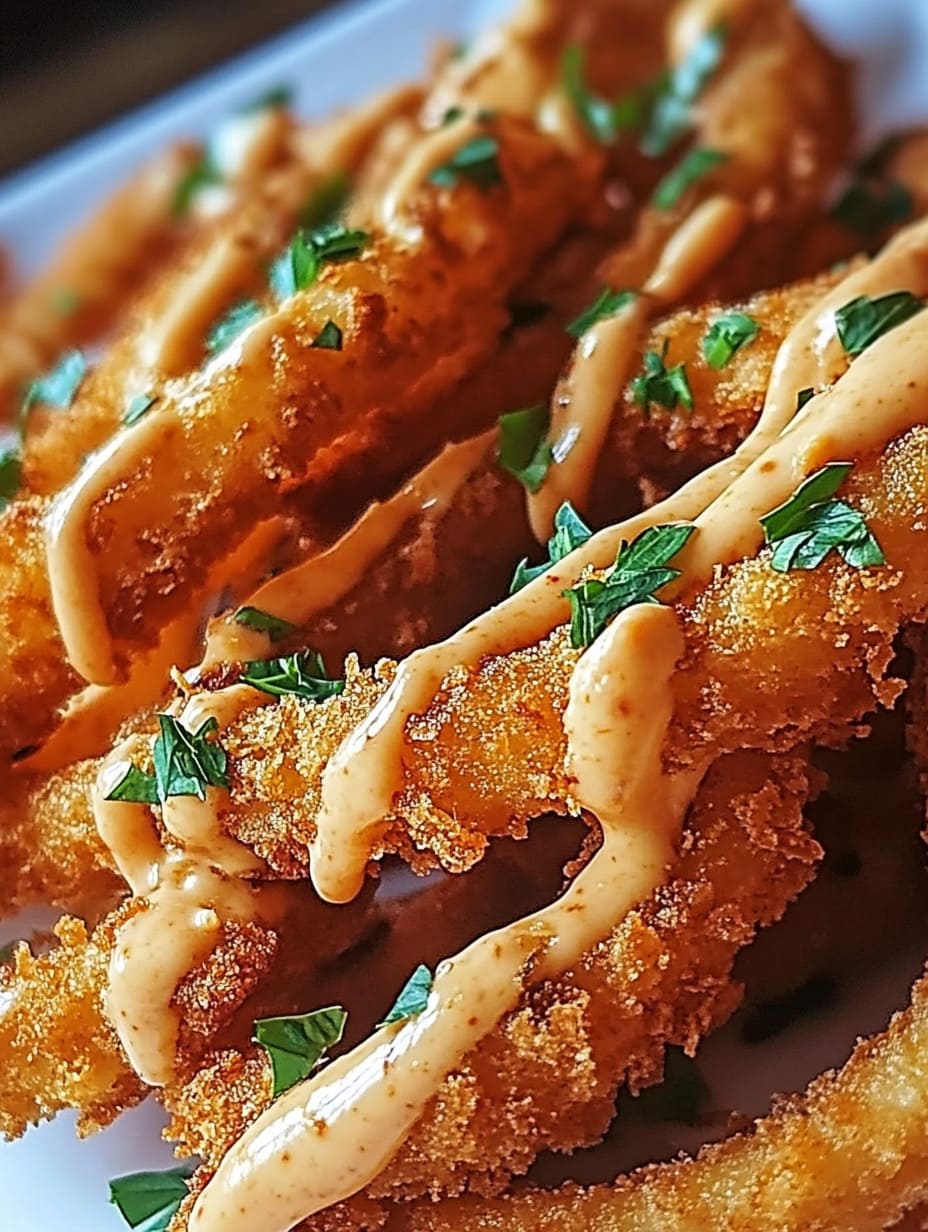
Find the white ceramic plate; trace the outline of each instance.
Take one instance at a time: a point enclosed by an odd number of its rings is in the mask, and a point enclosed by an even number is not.
[[[56,241],[154,150],[182,135],[205,135],[226,115],[271,88],[285,84],[294,87],[297,110],[315,116],[390,84],[422,74],[429,47],[438,36],[468,36],[509,10],[511,0],[359,0],[309,22],[0,184],[0,242],[24,273],[36,268]],[[107,1202],[107,1179],[130,1171],[167,1166],[172,1156],[159,1139],[162,1116],[151,1106],[124,1115],[114,1128],[82,1144],[74,1141],[73,1117],[63,1116],[14,1144],[0,1144],[0,1227],[6,1232],[114,1232],[125,1225]],[[911,0],[803,0],[801,5],[832,46],[861,60],[860,88],[866,142],[905,123],[928,119],[928,2]],[[762,1065],[754,1051],[726,1052],[724,1063],[712,1064],[715,1040],[705,1052],[715,1102],[753,1112],[764,1110],[771,1089],[790,1089],[847,1052],[855,1030],[877,1030],[915,973],[916,962],[908,955],[844,1001],[848,1021],[824,1032],[818,1019],[799,1025],[764,1051]],[[21,925],[9,921],[0,927],[0,940],[18,935]],[[640,1141],[631,1153],[642,1158]]]

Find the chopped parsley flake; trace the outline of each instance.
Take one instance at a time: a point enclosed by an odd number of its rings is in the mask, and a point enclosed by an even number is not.
[[[727,35],[724,27],[719,26],[702,34],[685,56],[662,80],[651,108],[647,126],[641,140],[641,151],[652,157],[663,156],[692,126],[692,108],[708,80],[720,64],[724,51]]]
[[[816,569],[834,549],[851,567],[861,569],[886,563],[884,554],[860,512],[843,501],[832,499],[852,468],[852,463],[833,462],[827,465],[804,481],[787,501],[760,519],[766,543],[774,547],[770,566],[778,572]]]
[[[813,387],[806,387],[798,391],[797,396],[796,408],[797,414],[815,395],[815,391]]]
[[[276,696],[291,694],[309,701],[318,702],[341,693],[345,686],[344,680],[328,678],[321,655],[313,651],[301,651],[288,656],[265,661],[255,661],[247,663],[240,679],[242,683],[248,684],[261,691]]]
[[[658,405],[671,411],[681,404],[686,410],[693,410],[694,400],[683,362],[668,369],[665,362],[669,342],[665,341],[661,352],[647,350],[643,357],[643,372],[632,380],[630,388],[633,401],[643,409],[646,419],[649,414],[651,405]]]
[[[570,640],[573,647],[582,648],[590,645],[617,614],[636,603],[657,603],[656,592],[681,575],[678,570],[668,567],[668,563],[685,545],[695,529],[694,524],[681,522],[648,527],[631,542],[620,544],[614,565],[604,579],[590,578],[563,592],[571,606]]]
[[[394,1023],[403,1022],[418,1015],[426,1008],[433,981],[432,973],[425,964],[420,964],[411,975],[399,994],[394,1004],[382,1022],[377,1026],[384,1026]]]
[[[591,536],[592,532],[570,503],[565,501],[555,515],[555,534],[547,541],[548,559],[539,565],[529,566],[527,557],[519,562],[514,573],[509,593],[514,594],[535,579],[547,572],[550,568],[586,542]]]
[[[193,1169],[189,1163],[162,1171],[141,1172],[114,1179],[109,1183],[111,1203],[116,1206],[128,1226],[138,1232],[165,1232],[188,1192],[187,1180]]]
[[[431,182],[441,187],[455,188],[463,177],[483,190],[503,182],[498,159],[500,146],[496,137],[488,134],[480,134],[462,145],[448,161],[434,168],[428,177]]]
[[[760,326],[753,318],[744,313],[735,311],[720,316],[711,325],[703,341],[703,354],[708,364],[715,369],[720,369],[726,366],[737,350],[755,340],[760,331]]]
[[[660,209],[669,209],[676,206],[686,191],[711,171],[728,160],[728,155],[720,151],[695,146],[680,161],[657,185],[652,198],[653,204]]]
[[[195,198],[203,188],[221,183],[223,178],[210,153],[207,149],[199,159],[183,176],[176,187],[172,203],[172,214],[177,218],[187,216]]]
[[[920,312],[924,306],[921,300],[910,292],[905,290],[884,295],[875,299],[865,295],[857,297],[837,310],[835,314],[835,323],[838,336],[847,354],[857,356],[883,335]]]
[[[237,337],[264,315],[264,309],[256,300],[250,299],[241,302],[229,310],[209,331],[206,341],[206,349],[211,354],[218,353],[233,343]]]
[[[0,451],[0,513],[19,490],[22,479],[22,461],[20,452],[17,448],[10,446]]]
[[[914,215],[914,203],[911,193],[904,185],[896,181],[881,183],[860,177],[850,182],[832,209],[832,214],[839,222],[865,239],[873,239],[892,226],[906,221]]]
[[[616,315],[636,298],[636,292],[628,290],[615,291],[605,287],[595,301],[567,326],[567,332],[578,339],[600,320]]]
[[[318,184],[305,202],[300,214],[300,224],[304,229],[311,230],[336,222],[347,203],[351,189],[350,176],[344,171],[337,171]]]
[[[547,437],[550,415],[548,405],[540,404],[535,406],[507,413],[499,417],[499,439],[497,457],[500,466],[514,476],[532,493],[537,492],[543,483],[552,459],[552,447]]]
[[[145,416],[158,400],[158,396],[150,393],[140,393],[132,398],[128,403],[123,415],[123,423],[127,426],[132,426]]]
[[[342,331],[334,321],[329,318],[310,346],[316,349],[326,349],[338,351],[342,351],[343,339]]]
[[[588,133],[601,144],[609,144],[615,141],[620,127],[620,122],[624,117],[614,104],[592,93],[586,81],[584,49],[578,45],[571,45],[564,52],[561,64],[561,77],[563,89]]]
[[[257,1020],[254,1025],[254,1040],[267,1052],[272,1068],[274,1098],[310,1075],[325,1058],[326,1051],[341,1040],[348,1014],[341,1006],[331,1006],[297,1016],[284,1016]]]
[[[281,618],[260,609],[249,606],[243,606],[236,611],[233,618],[237,623],[258,632],[265,633],[272,642],[280,641],[296,631],[297,626]]]
[[[32,381],[28,387],[21,408],[21,423],[26,418],[32,407],[39,404],[65,410],[70,406],[87,371],[86,357],[77,349],[66,352],[48,372]]]
[[[294,91],[292,87],[287,85],[281,85],[270,89],[242,109],[243,115],[264,110],[287,108],[292,104]]]
[[[195,733],[189,732],[173,715],[159,714],[160,733],[153,746],[154,774],[149,774],[132,765],[123,778],[108,795],[107,799],[146,803],[164,804],[171,797],[193,795],[205,800],[207,786],[227,788],[231,785],[227,771],[227,755],[218,740],[209,738],[218,732],[218,723],[215,717],[208,718]]]
[[[286,249],[272,264],[269,277],[271,287],[278,299],[284,300],[312,285],[316,280],[324,263],[347,260],[359,256],[370,237],[365,231],[346,228],[342,223],[332,222],[310,231],[299,230]]]

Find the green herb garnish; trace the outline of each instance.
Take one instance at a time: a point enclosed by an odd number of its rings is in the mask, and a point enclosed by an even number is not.
[[[51,370],[32,381],[26,391],[21,408],[20,417],[21,425],[25,420],[32,407],[39,404],[65,410],[70,406],[87,371],[87,365],[85,357],[81,351],[74,349],[63,354]]]
[[[335,322],[329,319],[311,344],[312,349],[328,349],[338,351],[342,351],[343,336],[342,331]]]
[[[370,237],[362,230],[347,228],[339,222],[326,224],[311,231],[299,230],[286,249],[272,264],[269,276],[271,288],[279,299],[283,300],[307,288],[315,282],[324,263],[347,260],[359,256]]]
[[[297,626],[288,621],[257,608],[249,606],[243,606],[236,611],[233,618],[235,622],[257,632],[265,633],[273,643],[282,640],[297,630]]]
[[[287,85],[281,85],[270,89],[242,108],[242,114],[248,114],[264,110],[286,108],[292,104],[294,91],[292,87]]]
[[[813,387],[806,387],[798,391],[797,395],[796,408],[797,414],[815,395],[815,391]]]
[[[715,168],[728,160],[728,155],[720,151],[695,146],[681,160],[657,185],[652,198],[653,204],[659,209],[670,209],[676,205],[687,190]]]
[[[243,332],[264,315],[264,309],[256,300],[250,299],[241,302],[229,310],[209,331],[206,341],[206,349],[212,355],[225,349]]]
[[[508,593],[513,594],[546,572],[553,566],[587,541],[591,536],[592,532],[570,503],[566,501],[557,511],[554,522],[556,533],[547,541],[548,560],[536,566],[529,566],[527,557],[518,563]]]
[[[702,34],[686,55],[663,79],[652,106],[646,129],[641,140],[641,151],[652,157],[663,156],[692,126],[692,108],[708,80],[721,62],[727,37],[724,27],[719,26]]]
[[[181,179],[176,187],[171,208],[174,217],[184,217],[189,211],[194,199],[203,188],[221,183],[222,177],[213,160],[211,152],[207,149]]]
[[[850,182],[832,209],[833,216],[843,225],[865,239],[872,239],[893,225],[904,222],[914,215],[914,203],[911,193],[904,185],[896,181],[883,184],[858,177]]]
[[[460,147],[450,159],[432,170],[428,177],[431,182],[441,187],[455,188],[463,177],[483,190],[503,182],[499,163],[499,144],[497,138],[485,133],[473,138]]]
[[[857,297],[837,310],[835,314],[835,323],[838,336],[847,354],[857,357],[881,336],[908,320],[923,309],[923,302],[909,291],[898,291],[874,299],[865,295]]]
[[[497,459],[500,466],[514,476],[532,493],[537,492],[542,484],[552,460],[552,447],[547,435],[550,417],[549,407],[545,404],[535,406],[507,413],[499,417],[499,436]]]
[[[398,995],[395,1002],[385,1018],[377,1025],[382,1027],[393,1023],[405,1021],[418,1015],[426,1008],[433,981],[432,973],[425,964],[420,964],[412,974]]]
[[[832,499],[852,468],[852,463],[833,462],[827,465],[804,481],[788,500],[760,519],[767,544],[774,546],[770,567],[779,572],[816,569],[833,549],[853,568],[865,568],[886,563],[879,544],[868,528],[862,514],[843,501]]]
[[[300,214],[300,223],[303,228],[311,230],[336,221],[346,205],[351,189],[350,176],[344,171],[337,171],[316,186],[305,203]]]
[[[618,613],[638,603],[655,603],[657,591],[681,575],[679,570],[667,567],[669,562],[685,545],[695,529],[694,524],[681,522],[650,527],[646,529],[631,542],[620,545],[613,567],[604,579],[588,578],[562,593],[568,598],[571,608],[570,638],[572,647],[581,648],[590,645]]]
[[[266,693],[276,696],[291,694],[308,701],[319,702],[344,692],[345,680],[328,678],[321,655],[313,651],[301,651],[288,656],[265,661],[254,661],[246,664],[240,680]]]
[[[188,1192],[187,1180],[193,1171],[192,1165],[186,1164],[162,1171],[141,1172],[114,1179],[109,1183],[110,1203],[116,1206],[128,1226],[136,1232],[165,1232]]]
[[[257,1020],[254,1025],[254,1040],[267,1052],[272,1068],[274,1098],[307,1077],[325,1058],[326,1051],[341,1040],[348,1014],[341,1006],[330,1006],[303,1015],[275,1017]]]
[[[671,410],[681,405],[690,412],[695,404],[683,361],[668,369],[665,362],[669,343],[666,339],[660,352],[649,350],[643,355],[643,372],[632,380],[630,388],[634,402],[643,409],[647,419],[652,404]]]
[[[636,299],[636,292],[628,290],[614,291],[605,287],[598,297],[576,318],[567,327],[567,332],[578,339],[600,320],[615,315]]]
[[[158,400],[158,396],[150,393],[140,393],[132,398],[128,403],[123,414],[123,423],[127,426],[131,426],[138,422],[155,404]]]
[[[584,49],[578,45],[570,45],[564,52],[561,63],[561,77],[563,89],[588,133],[601,144],[609,144],[615,141],[619,131],[621,115],[614,104],[592,93],[586,81]]]
[[[218,741],[209,739],[218,732],[218,723],[215,717],[208,718],[195,733],[188,731],[174,716],[159,713],[160,733],[153,746],[154,774],[149,774],[132,765],[106,799],[163,805],[171,797],[193,795],[205,800],[207,786],[227,788],[231,785],[227,771],[227,755]]]
[[[5,509],[10,500],[15,496],[20,487],[22,479],[22,460],[20,452],[17,448],[10,446],[0,452],[0,512]]]
[[[712,323],[703,340],[703,354],[708,364],[715,369],[720,369],[727,365],[737,350],[755,340],[760,331],[760,326],[753,318],[744,313],[735,311],[725,314],[719,317]]]

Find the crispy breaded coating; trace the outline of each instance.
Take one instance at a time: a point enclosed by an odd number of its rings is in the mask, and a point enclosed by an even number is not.
[[[0,964],[0,1136],[17,1138],[27,1127],[70,1107],[78,1111],[78,1132],[82,1137],[110,1123],[120,1112],[145,1097],[149,1090],[133,1073],[103,1008],[109,962],[119,924],[146,908],[145,900],[134,899],[117,909],[90,933],[82,922],[65,915],[54,930],[61,944],[45,955],[34,958],[23,944],[17,949],[13,966]],[[275,934],[259,923],[224,923],[220,942],[202,964],[179,984],[173,1002],[182,1012],[177,1056],[183,1072],[191,1072],[206,1043],[227,1021],[268,972],[276,950]]]
[[[773,1228],[881,1232],[915,1202],[923,1201],[928,1193],[928,982],[924,977],[915,984],[909,1007],[894,1017],[885,1032],[860,1043],[842,1069],[815,1078],[805,1093],[778,1100],[771,1116],[757,1122],[749,1132],[703,1149],[697,1158],[646,1167],[615,1183],[583,1191],[569,1185],[558,1193],[536,1191],[493,1202],[467,1198],[436,1207],[428,1203],[397,1215],[396,1227],[420,1232],[455,1232],[459,1229],[513,1232],[518,1229],[600,1232],[644,1232],[659,1227],[670,1232],[695,1232],[720,1226],[735,1232],[768,1232]],[[921,1228],[923,1215],[914,1214],[901,1228]]]
[[[803,823],[802,809],[810,790],[807,763],[801,754],[776,760],[760,754],[739,754],[719,762],[709,774],[692,809],[679,857],[668,878],[642,909],[634,911],[568,975],[528,991],[521,1004],[450,1075],[406,1143],[382,1175],[363,1194],[304,1226],[334,1228],[343,1216],[357,1217],[369,1198],[396,1198],[414,1194],[499,1190],[510,1174],[524,1171],[540,1149],[566,1150],[598,1139],[611,1118],[616,1087],[626,1081],[633,1090],[661,1079],[664,1045],[675,1042],[693,1050],[701,1036],[733,1012],[740,995],[730,978],[733,957],[761,925],[773,922],[810,879],[821,851]],[[167,1134],[213,1165],[269,1098],[266,1060],[222,1055],[185,1090],[169,1092],[168,1104],[173,1116]]]

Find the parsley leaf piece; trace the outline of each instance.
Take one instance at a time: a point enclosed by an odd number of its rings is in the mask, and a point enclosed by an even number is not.
[[[652,403],[672,411],[680,404],[690,412],[695,404],[683,361],[669,369],[664,364],[669,343],[666,339],[661,352],[647,350],[643,357],[643,372],[633,379],[630,386],[632,397],[635,403],[642,408],[647,419]]]
[[[500,431],[497,455],[498,464],[515,477],[532,493],[537,492],[543,483],[552,459],[552,448],[547,436],[550,414],[548,406],[544,404],[539,405],[503,414],[498,421]]]
[[[288,621],[260,609],[249,606],[243,606],[236,611],[233,618],[235,622],[255,631],[267,634],[273,643],[282,640],[297,630],[297,626]]]
[[[561,64],[561,77],[563,89],[588,133],[601,144],[609,144],[615,141],[619,130],[616,109],[611,103],[591,92],[586,80],[584,49],[575,44],[567,47],[563,54]]]
[[[87,370],[86,358],[81,351],[76,349],[67,352],[61,356],[53,368],[43,375],[33,380],[28,387],[21,408],[21,424],[34,405],[40,404],[66,410],[70,406]]]
[[[804,481],[788,500],[760,519],[767,544],[775,546],[770,565],[777,572],[816,569],[834,549],[853,568],[865,568],[885,563],[885,557],[879,544],[870,531],[862,514],[843,501],[832,499],[852,468],[852,463],[830,463]]]
[[[172,215],[177,218],[187,215],[197,194],[205,187],[222,183],[222,177],[210,153],[207,149],[201,157],[186,173],[177,184],[171,206]]]
[[[242,114],[249,114],[265,110],[286,108],[292,104],[294,91],[292,86],[286,85],[281,85],[272,88],[256,98],[242,109]]]
[[[212,326],[207,336],[206,349],[212,355],[225,349],[244,331],[264,315],[264,309],[256,300],[251,299],[240,302],[232,308]]]
[[[657,602],[655,595],[658,590],[681,575],[680,571],[666,566],[685,545],[695,529],[694,524],[681,522],[648,527],[631,542],[620,545],[614,566],[603,580],[590,578],[563,592],[570,602],[571,612],[570,638],[573,648],[582,648],[590,645],[618,613],[635,604]]]
[[[22,479],[22,461],[20,451],[12,446],[0,451],[0,513],[19,490]]]
[[[338,351],[342,351],[343,339],[342,331],[334,321],[329,319],[311,344],[311,348],[318,349],[328,349]]]
[[[813,387],[806,387],[798,391],[797,395],[796,408],[797,414],[815,395],[815,391]]]
[[[208,739],[218,731],[218,723],[215,717],[208,718],[195,733],[191,733],[173,715],[159,714],[160,734],[153,747],[154,774],[158,801],[163,804],[169,797],[191,795],[205,800],[207,786],[229,788],[230,781],[227,771],[227,756],[219,741]]]
[[[694,147],[680,161],[657,185],[652,198],[653,205],[661,209],[670,209],[677,204],[686,191],[711,171],[728,160],[728,155],[723,152],[701,147]]]
[[[277,1096],[309,1076],[325,1057],[327,1050],[341,1040],[348,1014],[341,1006],[330,1006],[303,1015],[276,1017],[256,1020],[254,1027],[254,1039],[267,1053],[271,1063],[273,1078],[273,1097]]]
[[[110,801],[120,801],[134,803],[154,804],[159,803],[156,780],[154,775],[141,770],[134,765],[130,765],[125,775],[115,786],[105,798]]]
[[[392,1023],[403,1022],[418,1015],[426,1008],[433,981],[432,973],[425,964],[419,964],[401,990],[394,1004],[384,1019],[376,1025],[381,1027]]]
[[[147,393],[139,393],[129,400],[123,414],[123,425],[132,426],[144,417],[147,412],[153,407],[158,400],[158,395]]]
[[[588,540],[592,534],[591,530],[568,501],[561,505],[554,518],[555,534],[547,541],[548,559],[539,565],[529,566],[527,557],[518,563],[508,593],[513,594],[538,577],[547,572],[550,568]]]
[[[875,299],[865,295],[859,296],[835,311],[835,323],[838,336],[847,355],[858,356],[881,336],[912,317],[923,309],[923,302],[910,292],[905,290],[884,295]]]
[[[317,278],[324,262],[342,261],[358,256],[370,237],[362,230],[346,228],[342,223],[332,222],[310,231],[299,230],[286,249],[272,264],[269,276],[271,288],[279,299],[283,300],[312,285]]]
[[[110,1203],[115,1205],[129,1227],[137,1232],[165,1232],[188,1192],[187,1180],[193,1169],[189,1163],[162,1171],[141,1172],[113,1179],[109,1182]]]
[[[318,184],[303,205],[300,215],[301,226],[309,230],[335,222],[346,205],[351,189],[350,176],[344,171],[337,171]]]
[[[904,222],[914,215],[914,202],[910,192],[903,184],[893,180],[884,184],[861,177],[851,181],[833,207],[831,213],[841,224],[865,239],[872,239],[893,225]]]
[[[616,315],[636,298],[636,292],[628,290],[614,291],[607,287],[600,294],[584,311],[567,326],[567,332],[575,338],[579,338],[600,320]]]
[[[432,170],[427,178],[439,187],[455,188],[463,176],[483,190],[503,182],[498,159],[499,145],[497,138],[485,133],[473,138],[460,147],[450,159]]]
[[[319,702],[344,692],[345,680],[328,678],[321,655],[313,651],[301,651],[288,656],[265,661],[247,662],[240,680],[263,692],[276,696],[292,694],[308,701]]]
[[[760,327],[756,320],[744,313],[735,311],[720,316],[712,323],[703,340],[703,354],[708,364],[716,370],[725,367],[732,357],[740,348],[756,339],[760,331]]]
[[[692,126],[692,106],[699,96],[708,80],[720,64],[724,51],[727,33],[723,26],[718,26],[703,34],[693,45],[684,58],[666,76],[652,106],[647,126],[641,140],[641,151],[652,157],[663,156]]]

